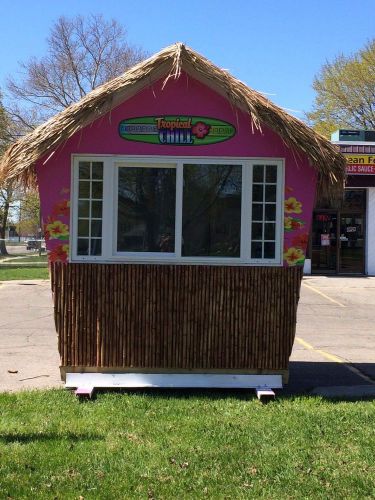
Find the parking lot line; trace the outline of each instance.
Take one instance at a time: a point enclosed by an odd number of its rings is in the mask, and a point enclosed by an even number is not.
[[[340,302],[330,297],[316,288],[303,282],[302,283],[303,285],[309,289],[320,295],[330,301],[340,306],[341,307],[345,308],[346,306]]]
[[[337,356],[316,348],[310,344],[300,337],[296,337],[296,342],[307,349],[319,354],[327,360],[342,364],[346,368],[367,382],[375,385],[375,381],[362,372],[357,368],[343,359]]]

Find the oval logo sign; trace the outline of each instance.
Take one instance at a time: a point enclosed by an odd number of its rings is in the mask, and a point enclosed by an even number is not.
[[[234,126],[227,122],[210,117],[165,115],[166,116],[150,116],[130,118],[122,120],[119,125],[119,133],[122,138],[127,140],[154,144],[169,145],[188,145],[195,146],[212,144],[225,141],[231,138],[235,135],[236,130]]]

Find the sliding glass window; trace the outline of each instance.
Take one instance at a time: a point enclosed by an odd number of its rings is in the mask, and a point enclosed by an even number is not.
[[[72,258],[79,260],[90,260],[92,255],[104,260],[154,261],[249,264],[281,264],[282,234],[283,164],[281,160],[265,161],[246,159],[235,159],[228,161],[216,159],[168,158],[159,160],[154,158],[135,158],[120,160],[108,157],[102,161],[89,161],[79,157],[75,164],[75,197],[73,215],[76,239]]]
[[[118,169],[118,184],[117,193],[118,199],[117,222],[117,252],[129,252],[174,253],[175,239],[176,174],[176,168],[153,166],[125,166]]]

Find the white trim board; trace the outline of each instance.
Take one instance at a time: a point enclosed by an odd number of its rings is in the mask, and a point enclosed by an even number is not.
[[[251,389],[262,388],[279,389],[283,387],[282,380],[282,375],[275,374],[271,375],[241,374],[214,374],[196,373],[192,374],[170,373],[166,374],[152,373],[67,373],[65,388],[72,388],[148,388],[226,388],[230,389],[247,388]]]

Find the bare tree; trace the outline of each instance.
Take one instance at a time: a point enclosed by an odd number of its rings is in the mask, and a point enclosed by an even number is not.
[[[0,255],[6,255],[7,253],[5,240],[5,236],[8,219],[8,216],[13,195],[13,191],[11,185],[5,185],[0,186]],[[8,123],[8,119],[4,109],[1,103],[1,94],[0,97],[0,158],[3,153],[9,142]]]
[[[7,110],[11,118],[16,124],[20,135],[32,129],[37,125],[81,98],[87,93],[99,85],[119,75],[146,56],[142,49],[128,43],[125,29],[115,20],[106,21],[102,15],[93,15],[86,18],[80,16],[73,18],[60,17],[53,26],[47,41],[47,55],[40,59],[34,58],[21,64],[21,78],[9,77],[8,82]]]
[[[144,58],[146,54],[142,49],[128,43],[125,29],[115,20],[106,21],[101,15],[93,15],[86,18],[80,16],[73,18],[60,17],[53,26],[47,39],[47,54],[40,59],[34,58],[20,64],[21,73],[19,77],[13,76],[8,78],[7,91],[5,102],[6,113],[0,102],[0,155],[9,144],[55,114],[77,101],[99,85],[119,75]],[[19,204],[21,199],[14,183],[5,183],[0,188],[0,254],[6,254],[5,235],[9,214],[16,199]]]

